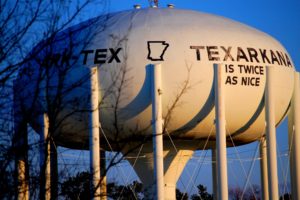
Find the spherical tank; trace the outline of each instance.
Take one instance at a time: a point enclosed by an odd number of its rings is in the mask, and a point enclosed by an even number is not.
[[[266,79],[266,66],[274,67],[275,73],[275,111],[277,125],[284,118],[288,110],[293,90],[294,65],[289,55],[282,45],[270,36],[246,25],[221,17],[194,11],[174,9],[147,8],[120,12],[99,17],[82,23],[57,34],[49,43],[49,47],[37,50],[50,39],[45,40],[32,51],[37,52],[34,60],[24,65],[16,84],[21,86],[29,85],[22,90],[20,96],[26,97],[28,102],[32,102],[33,90],[38,84],[40,90],[35,104],[36,112],[47,112],[50,102],[46,95],[51,96],[52,102],[58,90],[56,86],[62,87],[60,101],[65,106],[60,106],[60,113],[55,120],[59,121],[55,131],[58,144],[69,147],[81,148],[88,143],[88,112],[78,112],[86,107],[89,95],[87,75],[91,67],[98,66],[100,94],[100,119],[102,127],[109,138],[137,140],[151,133],[151,118],[150,73],[147,65],[160,63],[162,72],[162,85],[163,115],[165,119],[165,128],[174,140],[187,140],[200,141],[209,137],[215,141],[214,69],[213,64],[221,64],[225,87],[225,106],[227,135],[231,135],[236,144],[245,144],[258,139],[265,132],[265,107],[264,98]],[[48,81],[35,81],[42,70],[52,74]],[[70,64],[70,68],[64,71],[65,78],[60,82],[62,69],[66,64]],[[37,118],[31,120],[33,127],[38,127],[40,122]],[[51,50],[51,56],[45,54]],[[75,85],[74,89],[67,90]],[[44,88],[50,86],[51,90]]]

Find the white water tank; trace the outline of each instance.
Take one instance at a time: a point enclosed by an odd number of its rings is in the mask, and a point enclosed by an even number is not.
[[[151,135],[151,111],[150,82],[146,66],[149,64],[162,63],[163,103],[163,114],[166,119],[166,127],[172,138],[178,141],[200,141],[210,137],[211,142],[215,140],[215,130],[214,126],[215,114],[213,80],[213,63],[222,63],[225,79],[226,128],[236,144],[245,144],[258,139],[264,132],[265,127],[264,98],[266,70],[265,66],[273,66],[276,74],[275,93],[275,102],[276,124],[280,123],[288,111],[293,90],[294,65],[289,55],[282,45],[270,36],[253,28],[225,18],[209,14],[188,10],[152,8],[146,8],[120,12],[98,17],[70,28],[60,33],[52,39],[45,40],[42,44],[49,43],[46,49],[38,49],[44,45],[38,45],[32,53],[35,59],[26,64],[20,72],[16,85],[23,91],[17,94],[23,99],[28,110],[33,103],[33,113],[39,113],[46,112],[56,104],[59,111],[53,119],[55,126],[55,138],[58,144],[68,147],[77,148],[85,148],[88,143],[88,112],[83,111],[87,108],[89,94],[88,75],[88,67],[99,66],[100,92],[101,96],[100,119],[103,128],[111,140],[139,141],[146,135]],[[38,131],[40,122],[37,117],[32,117],[31,123]],[[176,100],[175,108],[171,109]],[[37,90],[37,98],[34,97]]]

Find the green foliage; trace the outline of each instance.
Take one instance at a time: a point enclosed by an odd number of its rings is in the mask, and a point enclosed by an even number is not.
[[[107,192],[108,192],[107,196],[113,199],[125,200],[132,200],[141,199],[143,198],[143,194],[142,192],[143,188],[142,184],[136,181],[135,181],[131,184],[126,186],[122,185],[118,185],[114,183],[111,183],[107,184]]]
[[[176,189],[176,200],[188,200],[188,198],[189,198],[187,193],[183,193],[178,189]]]
[[[14,188],[14,184],[13,179],[14,181],[13,172],[11,170],[7,169],[4,170],[0,172],[1,176],[0,181],[0,199],[13,199],[14,195],[14,190],[11,188]],[[0,166],[2,166],[2,161],[0,157]]]
[[[89,182],[90,174],[87,172],[80,172],[82,173],[78,173],[75,177],[71,177],[66,180],[66,181],[62,183],[61,190],[61,194],[65,199],[70,200],[77,200],[90,199],[90,187]]]
[[[208,193],[207,191],[207,187],[206,187],[201,184],[200,184],[197,186],[198,190],[198,194],[196,194],[192,195],[191,199],[194,200],[213,200],[213,195]]]
[[[250,187],[248,187],[244,192],[242,188],[238,187],[234,188],[230,188],[229,191],[229,195],[230,199],[235,200],[258,200],[260,199],[261,189],[260,191],[260,186],[254,184]]]
[[[291,194],[287,193],[286,193],[280,197],[280,200],[292,200],[292,198]]]
[[[68,178],[65,182],[62,183],[61,188],[61,195],[64,199],[71,200],[83,200],[90,199],[90,182],[89,184],[90,174],[87,172],[81,172],[76,175],[76,176]],[[123,200],[121,199],[131,200],[142,199],[143,195],[142,191],[143,189],[142,184],[136,181],[135,181],[131,184],[126,186],[122,185],[118,185],[115,183],[111,183],[107,184],[107,196],[110,198]]]

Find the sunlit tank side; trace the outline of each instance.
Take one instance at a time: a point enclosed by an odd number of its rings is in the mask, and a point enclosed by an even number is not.
[[[32,51],[37,53],[36,60],[30,62],[24,66],[23,71],[30,71],[29,76],[24,73],[20,73],[17,83],[21,87],[27,85],[19,95],[27,99],[25,105],[29,108],[33,99],[34,89],[38,84],[40,89],[34,105],[36,112],[41,113],[47,111],[47,96],[55,97],[59,80],[58,73],[64,65],[62,58],[66,54],[72,66],[66,72],[62,87],[62,99],[63,105],[56,120],[64,119],[56,128],[56,140],[59,145],[76,148],[85,148],[88,143],[88,112],[78,112],[72,113],[74,109],[85,110],[88,99],[88,82],[83,82],[88,78],[89,68],[98,65],[101,97],[100,120],[103,128],[109,138],[114,138],[116,132],[114,124],[117,115],[119,131],[118,139],[138,140],[146,135],[151,135],[151,112],[149,82],[146,66],[151,63],[162,63],[163,103],[163,117],[171,117],[166,126],[173,139],[201,141],[209,137],[213,142],[215,135],[214,122],[215,118],[213,80],[213,63],[223,63],[226,83],[225,100],[227,134],[231,135],[236,144],[245,144],[258,139],[265,131],[264,97],[265,85],[265,66],[274,66],[276,75],[274,87],[276,87],[275,102],[276,123],[279,124],[286,114],[288,110],[293,91],[294,66],[290,57],[282,45],[270,36],[250,27],[225,18],[193,11],[170,9],[149,8],[115,13],[93,19],[70,28],[60,33],[49,43],[49,49],[38,52],[38,46]],[[149,42],[160,42],[168,46],[160,60],[149,57]],[[38,67],[44,59],[45,52],[51,50],[52,54],[61,54],[61,60],[47,67]],[[38,73],[44,73],[48,70],[53,76],[47,82],[45,78],[37,82]],[[257,66],[254,73],[245,73],[245,65]],[[183,90],[184,91],[175,107],[169,116],[170,107]],[[31,118],[31,124],[38,129],[40,123],[37,118]],[[115,105],[116,99],[120,100],[116,110]],[[49,85],[53,86],[50,90],[44,91]],[[242,85],[242,79],[246,80],[247,84]],[[83,81],[82,85],[73,86]],[[119,88],[122,93],[118,95]]]

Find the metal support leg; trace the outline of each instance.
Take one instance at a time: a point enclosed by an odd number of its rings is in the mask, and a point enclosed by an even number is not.
[[[190,141],[175,141],[165,140],[163,146],[164,144],[164,200],[176,199],[176,185],[187,163],[190,159],[195,151],[198,147],[198,143],[191,143]],[[154,187],[155,177],[153,176],[154,172],[154,163],[153,152],[147,151],[149,149],[153,146],[153,142],[149,142],[143,143],[143,149],[147,149],[143,156],[137,160],[134,158],[128,160],[133,166],[138,176],[143,183],[145,199],[155,199],[154,194],[155,188]],[[123,150],[123,154],[127,153],[128,157],[134,157],[138,154],[139,150],[133,151],[128,154],[128,150],[132,149],[132,146],[129,142]],[[177,142],[180,142],[181,148],[175,150],[173,145],[177,146]]]
[[[98,106],[99,102],[99,97],[98,76],[98,72],[97,67],[93,67],[91,70],[90,77],[91,94],[90,104],[89,127],[89,139],[90,161],[90,170],[92,178],[91,179],[91,198],[94,199],[100,199],[100,148],[99,115],[99,110]]]
[[[49,120],[47,114],[44,114],[42,118],[43,122],[43,131],[40,135],[40,146],[41,144],[40,151],[40,177],[41,181],[40,188],[40,199],[50,200],[51,196],[51,191],[50,169],[51,171],[50,162],[50,149],[49,130]]]
[[[262,200],[269,200],[269,193],[268,188],[269,190],[268,177],[268,173],[267,158],[266,141],[265,137],[263,137],[260,142],[260,153],[261,161],[260,159],[261,177],[261,182]]]
[[[217,169],[217,163],[216,158],[217,152],[215,148],[211,150],[212,156],[212,175],[213,191],[213,200],[217,200],[218,198],[217,194],[218,192],[218,185],[217,180],[218,182]]]
[[[164,181],[164,196],[165,200],[172,200],[176,199],[176,188],[177,182],[181,175],[187,163],[190,159],[194,153],[194,149],[193,148],[187,149],[189,148],[185,148],[185,150],[181,149],[177,150],[176,152],[174,148],[171,148],[170,150],[166,152],[164,159],[165,168]]]
[[[291,152],[290,153],[290,172],[291,176],[292,194],[293,199],[299,199],[300,197],[300,143],[300,112],[299,114],[300,108],[300,82],[299,73],[295,71],[294,82],[294,92],[291,105],[291,108],[289,116],[289,143]]]
[[[28,154],[28,139],[27,124],[24,118],[24,113],[22,112],[21,105],[22,99],[19,99],[18,92],[19,94],[20,87],[15,84],[15,81],[13,87],[14,94],[13,98],[14,106],[13,104],[14,112],[14,132],[13,143],[15,150],[15,176],[16,183],[15,187],[16,191],[17,199],[25,200],[29,199],[29,177]]]
[[[104,150],[100,150],[100,164],[101,180],[101,190],[100,188],[101,196],[101,200],[105,200],[107,199],[107,195],[106,178],[106,155]]]
[[[50,170],[51,176],[51,180],[50,178],[51,184],[51,200],[56,200],[58,197],[58,170],[57,153],[57,147],[54,140],[50,140],[50,166],[51,172]]]
[[[163,130],[162,107],[162,101],[161,94],[162,96],[161,89],[162,91],[161,82],[161,64],[157,64],[152,66],[153,68],[151,88],[152,100],[152,128],[153,132],[154,166],[154,174],[156,185],[156,199],[161,200],[165,199],[164,198],[164,170],[163,159],[164,161],[163,154],[163,136],[162,134]]]
[[[21,124],[15,124],[15,138],[16,158],[16,163],[15,161],[16,166],[17,186],[17,199],[23,200],[24,199],[29,199],[29,185],[28,181],[29,177],[28,154],[28,149],[27,128],[27,124],[21,122]]]
[[[266,82],[265,101],[266,123],[266,132],[267,154],[268,166],[269,172],[268,170],[269,186],[269,193],[270,199],[279,199],[278,182],[277,156],[276,137],[276,129],[275,124],[276,126],[275,117],[275,103],[274,92],[275,94],[274,85],[274,80],[273,82],[275,70],[271,67],[267,67],[266,72]]]
[[[215,84],[214,86],[215,90],[215,109],[216,131],[216,137],[217,159],[217,163],[218,185],[219,183],[218,191],[218,195],[219,199],[223,200],[227,200],[228,198],[228,183],[227,166],[227,162],[226,139],[225,116],[225,101],[224,82],[222,74],[222,65],[216,64],[214,64]]]

